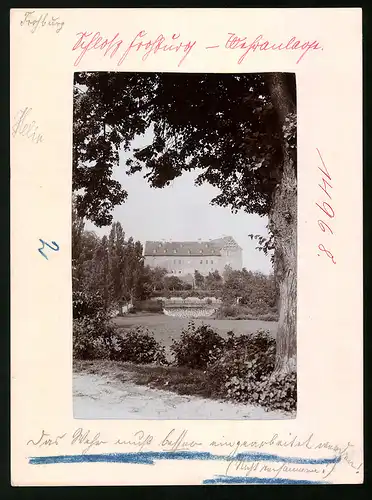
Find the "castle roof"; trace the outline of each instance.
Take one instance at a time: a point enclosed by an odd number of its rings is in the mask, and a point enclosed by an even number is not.
[[[227,236],[222,238],[206,241],[184,241],[180,242],[172,241],[146,241],[145,245],[144,254],[145,256],[164,255],[168,256],[172,255],[185,256],[221,256],[221,250],[229,248],[240,249],[240,248],[231,236]]]

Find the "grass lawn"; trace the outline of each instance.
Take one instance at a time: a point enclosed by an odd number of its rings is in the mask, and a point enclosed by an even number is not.
[[[179,340],[182,329],[186,328],[190,320],[166,316],[161,314],[151,315],[145,315],[130,315],[122,317],[117,317],[112,320],[119,327],[125,329],[130,329],[138,326],[142,326],[146,327],[154,333],[156,340],[160,341],[168,350],[172,342],[172,338]],[[236,335],[253,333],[260,329],[268,330],[275,339],[277,330],[277,323],[269,321],[249,320],[217,319],[210,319],[197,319],[193,320],[197,327],[203,324],[209,325],[222,336],[226,337],[228,331],[233,330]]]

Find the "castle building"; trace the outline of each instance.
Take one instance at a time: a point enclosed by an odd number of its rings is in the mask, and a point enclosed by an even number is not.
[[[242,249],[231,236],[221,238],[207,241],[185,241],[181,242],[165,241],[146,241],[144,250],[145,264],[150,266],[151,268],[160,267],[164,268],[168,271],[168,275],[176,275],[180,277],[187,275],[194,275],[195,270],[199,271],[202,275],[206,275],[217,270],[221,275],[227,265],[236,270],[242,270]]]

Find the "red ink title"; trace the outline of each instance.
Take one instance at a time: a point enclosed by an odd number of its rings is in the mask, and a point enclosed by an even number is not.
[[[153,39],[149,37],[146,31],[141,30],[126,47],[123,40],[119,38],[119,33],[117,33],[111,38],[103,38],[99,32],[94,33],[90,32],[78,32],[79,38],[72,50],[75,51],[79,50],[80,52],[74,64],[76,67],[89,50],[100,50],[104,52],[104,56],[109,55],[110,59],[120,50],[118,55],[119,59],[117,64],[119,67],[131,52],[139,53],[143,61],[159,52],[168,52],[179,53],[180,56],[178,66],[180,66],[195,45],[197,41],[185,40],[181,39],[180,34],[173,34],[170,36],[159,35]]]
[[[111,37],[105,37],[99,32],[77,32],[78,39],[71,50],[79,53],[73,65],[78,66],[88,52],[98,50],[102,52],[104,56],[118,57],[117,65],[119,66],[133,53],[138,54],[143,62],[161,52],[173,53],[179,68],[197,44],[196,40],[184,38],[178,33],[166,35],[160,34],[154,37],[150,36],[145,30],[140,30],[129,43],[125,43],[120,37],[118,33]],[[318,41],[301,40],[293,36],[283,41],[270,41],[261,34],[251,39],[245,36],[241,37],[234,33],[227,33],[225,44],[207,45],[203,49],[218,49],[232,51],[238,53],[237,64],[242,64],[250,53],[272,51],[276,52],[287,51],[294,52],[297,58],[296,65],[300,62],[309,51],[323,50]]]
[[[330,224],[331,220],[335,218],[335,212],[331,204],[327,201],[322,201],[320,204],[316,202],[316,206],[321,210],[322,214],[322,219],[318,219],[318,225],[322,232],[328,235],[333,235],[333,231]],[[320,185],[319,183],[318,185],[326,196],[329,201],[332,201],[331,190],[333,189],[330,183],[331,177],[323,159],[319,150],[317,149],[318,154],[322,164],[322,167],[318,166],[318,168],[323,175]],[[331,260],[333,264],[337,264],[331,251],[325,247],[323,243],[318,244],[318,249],[322,252]]]

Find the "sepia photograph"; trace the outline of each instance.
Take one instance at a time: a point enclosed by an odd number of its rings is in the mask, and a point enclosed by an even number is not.
[[[205,73],[75,72],[73,84],[72,201],[73,409],[75,419],[251,420],[296,419],[297,397],[297,132],[296,80],[295,73]]]

